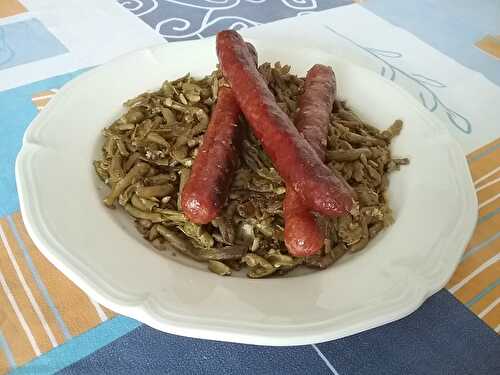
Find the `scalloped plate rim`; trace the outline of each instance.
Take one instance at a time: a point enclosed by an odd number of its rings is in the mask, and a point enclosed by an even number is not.
[[[310,335],[294,336],[293,331],[277,332],[270,335],[261,332],[257,334],[231,327],[214,327],[202,322],[179,321],[178,316],[170,317],[155,310],[152,301],[154,295],[150,293],[137,297],[126,299],[110,292],[115,291],[113,286],[108,285],[108,292],[102,287],[103,279],[97,282],[81,271],[73,264],[65,262],[54,249],[61,245],[50,241],[51,233],[44,233],[44,226],[33,209],[37,204],[29,199],[28,175],[24,174],[29,171],[26,159],[45,147],[29,139],[34,128],[43,125],[44,120],[56,106],[61,98],[84,78],[89,78],[100,66],[77,77],[64,86],[39,116],[35,118],[26,131],[23,140],[23,144],[16,161],[16,178],[19,194],[21,210],[27,230],[40,251],[59,269],[94,299],[98,302],[118,312],[143,322],[162,331],[185,336],[208,339],[213,339],[215,334],[218,340],[251,344],[270,345],[301,345],[322,342],[347,336],[391,322],[404,317],[416,310],[427,298],[445,286],[457,265],[474,228],[477,217],[477,202],[467,164],[458,143],[448,133],[443,123],[419,105],[413,97],[394,83],[386,80],[370,71],[373,76],[389,85],[408,101],[413,103],[421,116],[438,127],[446,138],[450,149],[457,156],[461,156],[462,169],[466,168],[461,175],[462,196],[468,197],[462,210],[467,212],[454,229],[465,228],[460,239],[455,239],[454,259],[452,263],[433,272],[437,277],[426,282],[420,280],[411,288],[404,290],[410,295],[406,297],[404,306],[369,321],[358,322],[335,332],[327,331],[329,321],[322,321]],[[169,48],[168,44],[158,46],[131,52],[115,59],[105,65],[116,64],[123,58],[147,51],[152,52],[158,49]],[[333,56],[323,51],[313,50],[330,56],[334,60],[350,65],[356,65]],[[179,43],[208,43],[210,39]],[[356,66],[356,69],[369,71],[362,67]]]

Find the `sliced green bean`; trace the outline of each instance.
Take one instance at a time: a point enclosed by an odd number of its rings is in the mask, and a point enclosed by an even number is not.
[[[238,120],[246,131],[234,179],[226,205],[218,218],[203,226],[192,224],[182,212],[180,202],[183,188],[189,177],[191,166],[197,155],[207,128],[220,85],[230,87],[218,70],[201,80],[188,75],[172,82],[166,81],[158,91],[142,94],[125,103],[129,110],[103,131],[105,139],[102,149],[103,160],[94,162],[96,173],[111,189],[104,203],[110,207],[117,200],[134,219],[137,229],[158,251],[173,250],[199,261],[207,262],[211,271],[225,275],[244,266],[248,268],[247,276],[253,278],[282,275],[302,265],[318,269],[329,267],[348,251],[359,251],[378,233],[394,221],[384,193],[389,183],[388,173],[408,163],[408,159],[393,159],[389,148],[392,138],[400,133],[402,123],[398,120],[384,132],[364,122],[342,101],[335,102],[328,129],[326,150],[328,166],[337,177],[346,179],[356,192],[355,208],[347,215],[332,219],[317,217],[327,233],[324,247],[313,257],[293,257],[287,251],[283,243],[284,225],[282,204],[286,188],[269,157],[248,127],[243,116]],[[292,119],[298,107],[297,103],[303,90],[304,80],[290,73],[290,66],[278,64],[262,64],[259,69],[279,104]]]
[[[137,152],[133,152],[135,153],[130,154],[123,166],[123,169],[127,172],[132,168],[134,164],[140,160],[141,156],[141,154]]]
[[[138,219],[142,219],[149,220],[153,223],[159,223],[163,221],[164,220],[161,214],[153,212],[149,212],[143,211],[135,207],[131,204],[126,204],[124,207],[127,212],[128,213],[132,216]]]
[[[213,237],[201,226],[187,221],[178,227],[183,232],[189,237],[196,241],[203,247],[208,248],[213,247],[214,243]]]
[[[136,124],[144,120],[144,114],[138,109],[133,109],[129,111],[125,116],[128,121],[133,124]]]
[[[128,154],[130,154],[123,140],[121,139],[117,139],[116,141],[117,147],[119,151],[120,154],[125,157],[130,155]]]
[[[138,183],[134,183],[126,188],[120,195],[118,199],[118,203],[122,206],[123,206],[129,202],[133,195],[134,195],[137,188],[140,184]]]
[[[338,150],[328,151],[326,155],[327,161],[354,161],[359,159],[363,154],[366,157],[370,157],[371,153],[370,149],[366,148],[357,148],[359,149],[342,150]]]
[[[205,259],[199,255],[199,250],[194,247],[188,240],[183,239],[177,234],[163,225],[159,225],[157,228],[158,233],[176,249],[186,255],[197,261],[205,261]]]
[[[401,132],[403,126],[403,122],[402,121],[398,119],[387,129],[382,132],[381,135],[384,139],[390,140],[396,136],[398,136]]]
[[[242,259],[247,265],[250,269],[246,276],[252,278],[260,278],[268,276],[275,272],[276,268],[269,262],[264,258],[258,255],[250,253],[250,254],[245,255]]]
[[[150,169],[149,165],[145,163],[139,162],[120,180],[114,185],[109,195],[104,199],[104,203],[108,206],[111,207],[119,196],[128,186],[132,184],[139,178],[145,175]]]
[[[136,190],[136,194],[141,197],[145,198],[160,197],[166,196],[173,192],[175,187],[171,184],[167,183],[168,184],[149,186],[139,186]]]
[[[247,247],[238,245],[228,246],[220,248],[208,248],[200,249],[200,256],[201,256],[207,259],[218,260],[237,260],[241,259],[245,255],[247,251]]]
[[[221,262],[216,260],[209,260],[208,262],[208,266],[209,270],[221,276],[227,276],[231,275],[231,270],[228,266]]]
[[[160,145],[166,148],[168,153],[169,148],[170,150],[170,145],[162,136],[155,132],[149,132],[146,137],[146,141],[152,142]]]
[[[116,152],[113,156],[111,160],[111,163],[108,171],[109,175],[109,182],[112,186],[119,181],[125,176],[125,173],[122,167],[122,155],[118,152]]]
[[[158,174],[153,176],[147,177],[145,179],[145,183],[149,185],[161,185],[176,181],[176,177],[177,178],[175,174]]]
[[[138,209],[144,211],[148,212],[152,212],[154,208],[158,208],[159,204],[160,203],[147,199],[141,197],[136,194],[134,194],[131,199],[131,204]]]

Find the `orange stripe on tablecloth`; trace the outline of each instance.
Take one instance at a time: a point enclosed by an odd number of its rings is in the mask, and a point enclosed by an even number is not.
[[[490,285],[497,279],[500,272],[500,264],[497,260],[495,263],[486,268],[481,272],[475,276],[470,280],[462,287],[453,294],[459,300],[464,303],[468,302],[477,295],[483,290]]]
[[[492,57],[497,58],[495,59],[500,59],[500,35],[495,36],[493,35],[488,35],[490,34],[486,35],[475,43],[475,46],[479,48],[481,50],[485,52]]]
[[[497,139],[487,144],[472,152],[467,155],[467,158],[470,163],[474,163],[480,160],[482,155],[489,152],[489,151],[494,149],[499,146],[500,146],[500,138]]]
[[[477,184],[476,182],[475,187],[477,191],[481,191],[488,183],[488,185],[492,183],[500,177],[500,170],[498,170],[498,165],[497,168],[493,169],[493,171],[488,174],[484,176],[479,178]],[[497,163],[500,165],[500,162]]]
[[[14,357],[16,364],[20,365],[29,361],[36,356],[31,345],[21,326],[17,317],[8,300],[6,295],[2,289],[0,289],[0,303],[2,307],[3,321],[0,323],[5,340],[7,341]]]
[[[26,9],[19,1],[15,0],[1,0],[0,3],[0,18],[5,17],[11,16],[22,13],[26,12]]]
[[[32,333],[35,340],[39,347],[41,352],[47,351],[53,348],[53,347],[41,322],[28,298],[27,294],[24,290],[12,263],[8,256],[7,251],[2,242],[0,249],[0,259],[2,266],[1,270],[8,285]],[[8,225],[5,219],[0,219],[0,224],[5,234],[11,250],[13,251],[16,246],[16,241],[8,229]],[[22,334],[21,330],[18,334]]]
[[[480,186],[484,181],[492,175],[497,173],[499,165],[498,159],[499,160],[498,156],[494,157],[493,158],[491,154],[479,160],[475,163],[471,165],[471,173],[473,181],[476,186]],[[496,152],[492,153],[496,155]]]
[[[57,91],[51,90],[47,90],[45,91],[39,92],[33,95],[32,98],[32,102],[33,104],[39,111],[42,110],[55,95]]]
[[[485,310],[496,304],[500,294],[500,287],[494,287],[500,274],[500,264],[499,260],[500,242],[498,235],[500,231],[500,215],[498,211],[500,207],[500,201],[497,197],[500,189],[500,143],[500,138],[467,155],[472,176],[475,183],[479,206],[478,224],[469,243],[465,254],[465,258],[459,265],[447,286],[457,299],[468,305],[471,310],[493,328],[498,326],[498,319],[486,319],[494,312]]]
[[[490,239],[494,238],[494,237],[498,232],[500,228],[494,226],[489,223],[485,223],[480,225],[474,234],[473,237],[468,246],[465,253],[468,253],[471,249],[475,249],[483,244]],[[493,218],[487,221],[494,220]],[[488,247],[492,246],[490,244]],[[498,251],[498,247],[496,250]]]
[[[470,308],[476,315],[481,313],[483,311],[491,304],[500,297],[500,285],[498,285],[483,297],[477,302],[471,306],[470,307]]]
[[[21,248],[14,235],[10,227],[5,225],[3,221],[2,226],[4,231],[8,236],[10,246],[16,261],[32,293],[34,298],[40,309],[48,325],[56,340],[57,344],[62,344],[65,340],[63,334],[58,324],[54,315],[38,287],[27,264]]]
[[[77,336],[98,325],[101,321],[94,307],[91,303],[87,295],[51,264],[40,252],[29,237],[27,233],[19,213],[12,215],[21,236],[22,237],[46,287],[53,301],[61,315],[72,336]]]
[[[486,246],[479,251],[473,255],[467,258],[462,262],[460,263],[452,277],[448,283],[446,288],[451,288],[470,274],[484,263],[490,259],[498,253],[498,249],[500,245],[500,238],[498,238],[487,246]]]
[[[108,318],[112,318],[116,316],[117,314],[111,310],[101,305],[101,307],[107,316]]]
[[[480,204],[491,198],[500,192],[500,171],[499,171],[477,186],[476,190],[479,204]],[[500,166],[500,160],[499,163]]]
[[[482,189],[480,188],[484,186],[500,177],[500,137],[494,141],[484,146],[468,155],[471,172],[474,181],[480,181],[476,186],[479,205],[481,206],[479,210],[479,223],[469,243],[468,248],[473,248],[485,240],[496,234],[500,229],[500,215],[494,215],[494,211],[500,207],[500,199],[494,197],[500,192],[500,183],[495,183]],[[487,215],[488,220],[480,220]]]
[[[9,364],[8,364],[4,354],[0,352],[0,374],[7,374],[10,370]]]
[[[485,240],[495,235],[500,229],[500,215],[495,215],[487,220],[478,224],[467,247],[467,250],[476,246],[481,243]],[[480,210],[479,214],[479,218],[483,217],[489,213],[494,211],[495,208],[500,206],[500,205],[496,203],[487,208],[489,209]]]
[[[0,349],[0,374],[7,374],[8,370],[9,372],[10,367],[6,357],[2,351]]]
[[[500,304],[497,304],[491,311],[482,318],[485,323],[490,327],[494,329],[500,324]]]
[[[0,324],[4,338],[8,343],[16,363],[19,365],[27,362],[35,357],[35,353],[22,327],[20,322],[5,293],[2,287],[0,287]],[[0,270],[3,274],[4,267],[3,259],[0,259]],[[0,251],[4,251],[0,244]]]
[[[500,208],[500,199],[497,199],[496,201],[483,207],[479,209],[479,213],[478,217],[479,219],[487,215]],[[500,231],[500,224],[496,223],[497,226],[495,227],[498,228]],[[493,218],[494,217],[490,218],[493,219]],[[490,225],[492,224],[487,224]]]

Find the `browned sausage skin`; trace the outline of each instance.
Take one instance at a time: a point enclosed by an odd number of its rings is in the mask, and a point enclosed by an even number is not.
[[[238,104],[231,89],[227,87],[220,87],[218,94],[218,99],[216,103],[206,132],[204,136],[203,141],[193,165],[190,176],[181,194],[181,205],[184,213],[190,221],[199,224],[207,224],[217,217],[225,202],[231,185],[234,170],[237,164],[238,152],[242,139],[242,130],[238,122],[239,116],[241,112]],[[255,65],[257,65],[257,55],[255,47],[249,43],[245,43]]]
[[[313,148],[321,160],[324,162],[327,143],[328,127],[331,113],[336,93],[336,82],[334,73],[331,67],[319,64],[315,64],[307,73],[304,84],[304,93],[299,97],[298,108],[299,108],[294,121],[296,127]]]
[[[181,205],[184,213],[190,221],[199,224],[206,224],[212,221],[218,214],[225,203],[232,180],[232,176],[237,164],[238,151],[243,135],[242,127],[238,123],[240,108],[231,89],[227,87],[221,87],[218,92],[218,98],[202,143],[192,167],[190,176],[181,193]]]
[[[327,66],[316,64],[308,71],[304,84],[304,90],[299,99],[299,105],[295,120],[295,125],[299,131],[314,149],[321,160],[325,160],[325,154],[329,120],[336,93],[336,83],[333,70]],[[286,195],[283,206],[285,224],[284,241],[290,253],[296,256],[311,256],[320,250],[324,244],[325,234],[319,225],[316,219],[308,207],[303,204],[300,198],[293,189],[288,189]]]
[[[293,189],[288,189],[283,204],[283,209],[285,225],[284,232],[284,241],[289,253],[295,256],[309,256],[318,252],[324,244],[325,234],[313,214],[302,202],[300,198]]]
[[[265,151],[269,156],[288,187],[294,189],[307,207],[324,215],[333,216],[340,215],[350,210],[353,204],[352,191],[346,182],[336,176],[326,167],[310,145],[299,133],[285,113],[280,109],[268,87],[256,68],[249,51],[240,35],[236,31],[228,30],[217,34],[217,52],[221,68],[225,77],[231,85],[236,98],[254,133],[262,144]]]

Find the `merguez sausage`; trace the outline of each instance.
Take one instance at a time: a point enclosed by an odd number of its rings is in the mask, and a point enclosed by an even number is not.
[[[336,92],[335,77],[332,68],[317,63],[308,71],[304,84],[304,91],[299,98],[298,112],[295,117],[295,126],[313,148],[321,160],[325,160],[325,154],[329,120]],[[304,205],[296,192],[292,189],[288,189],[283,205],[285,224],[284,238],[286,246],[291,254],[297,256],[309,256],[319,251],[324,243],[325,235],[311,211]]]
[[[207,131],[204,136],[203,141],[193,165],[190,176],[181,193],[181,205],[184,213],[192,222],[205,225],[217,217],[225,202],[230,188],[233,173],[237,164],[238,150],[242,140],[243,131],[238,123],[238,119],[241,112],[238,104],[231,89],[227,87],[220,87],[218,94],[218,99],[215,105]],[[254,45],[246,43],[255,65],[257,65],[257,55]]]
[[[288,189],[283,204],[283,211],[285,224],[284,233],[284,241],[289,253],[295,256],[309,256],[314,254],[320,250],[324,244],[325,234],[313,214],[308,208],[304,206],[299,196],[293,189]]]
[[[192,167],[190,176],[181,193],[181,205],[184,213],[190,221],[199,224],[206,224],[212,221],[218,214],[225,203],[232,179],[231,178],[237,165],[238,149],[241,143],[243,134],[242,127],[237,124],[240,113],[240,108],[231,89],[223,86],[219,88],[217,102],[213,111],[207,131],[204,136],[203,141]]]
[[[331,67],[319,64],[315,64],[307,73],[304,84],[304,93],[299,97],[298,106],[298,110],[294,122],[297,129],[304,137],[313,148],[321,160],[324,161],[325,157],[327,143],[328,127],[330,120],[330,116],[335,98],[336,92],[336,85],[335,76]]]
[[[288,187],[294,189],[308,208],[328,216],[338,216],[350,210],[353,204],[352,191],[346,182],[334,175],[322,162],[314,150],[299,133],[285,113],[278,106],[273,95],[260,75],[256,68],[251,55],[242,38],[236,31],[228,30],[217,33],[216,41],[218,58],[224,75],[231,85],[236,98],[253,131],[262,144],[265,151],[272,160],[276,168]]]

